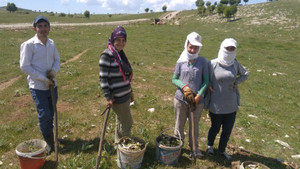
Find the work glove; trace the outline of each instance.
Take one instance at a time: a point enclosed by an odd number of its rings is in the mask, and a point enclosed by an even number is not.
[[[49,78],[44,77],[42,80],[48,88],[50,85],[54,86],[54,81],[49,79]]]
[[[192,90],[188,87],[187,86],[183,88],[184,94],[184,99],[190,104],[194,104],[195,102],[194,94],[193,94]]]
[[[54,70],[50,70],[49,72],[48,70],[47,77],[52,80],[56,77],[56,72]]]

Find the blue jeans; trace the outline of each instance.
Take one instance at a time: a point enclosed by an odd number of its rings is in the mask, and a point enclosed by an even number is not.
[[[220,130],[220,129],[222,125],[222,131],[219,143],[219,147],[218,148],[219,152],[225,152],[226,147],[233,128],[236,117],[236,112],[235,112],[228,114],[216,114],[209,112],[209,113],[211,120],[211,126],[209,130],[208,137],[208,146],[213,146],[214,142],[216,136]]]
[[[30,88],[30,91],[33,99],[35,103],[38,114],[38,118],[40,130],[44,138],[48,138],[53,136],[53,120],[54,112],[52,104],[51,94],[50,90],[39,90]],[[54,88],[56,101],[57,102],[58,95],[57,91],[57,87]]]

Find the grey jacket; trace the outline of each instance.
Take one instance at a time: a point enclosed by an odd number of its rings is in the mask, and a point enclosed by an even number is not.
[[[215,59],[208,62],[208,66],[210,74],[210,84],[215,92],[211,92],[210,95],[209,103],[208,107],[209,111],[215,114],[227,114],[232,113],[237,111],[240,104],[240,96],[239,89],[233,90],[234,84],[238,85],[247,79],[249,75],[248,71],[236,60],[232,66],[226,67],[218,63],[216,59]]]

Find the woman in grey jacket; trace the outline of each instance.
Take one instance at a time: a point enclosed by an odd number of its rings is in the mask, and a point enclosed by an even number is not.
[[[237,85],[241,83],[247,79],[249,74],[241,64],[236,60],[237,46],[237,41],[231,38],[226,38],[222,43],[218,54],[218,58],[211,60],[208,64],[210,75],[210,84],[209,86],[210,98],[208,107],[211,120],[211,126],[208,134],[207,153],[210,155],[214,155],[213,145],[216,136],[220,130],[222,125],[222,131],[219,143],[218,150],[220,154],[225,156],[228,161],[232,161],[232,157],[225,152],[226,146],[233,128],[239,104],[239,94],[238,90]]]

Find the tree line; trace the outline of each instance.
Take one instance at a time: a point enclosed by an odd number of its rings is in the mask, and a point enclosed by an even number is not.
[[[226,17],[228,21],[232,17],[237,13],[237,7],[241,2],[241,0],[220,0],[220,2],[219,4],[216,2],[212,5],[210,1],[203,2],[205,1],[203,0],[198,0],[195,2],[198,9],[198,15],[199,13],[202,17],[203,16],[208,13],[209,15],[213,14],[214,11],[217,10],[217,13]],[[250,0],[243,0],[246,6],[246,3]]]

